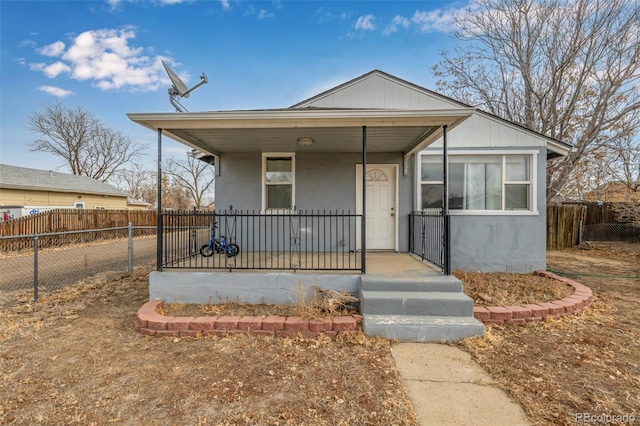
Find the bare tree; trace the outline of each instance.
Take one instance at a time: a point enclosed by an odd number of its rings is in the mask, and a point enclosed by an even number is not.
[[[164,172],[180,187],[187,191],[193,203],[194,207],[199,208],[207,207],[213,200],[213,189],[215,181],[214,168],[209,164],[201,161],[195,158],[191,154],[187,154],[187,160],[177,160],[171,157],[168,161]]]
[[[460,46],[452,57],[444,52],[442,61],[434,67],[434,74],[441,78],[436,86],[453,97],[556,139],[572,144],[574,148],[566,158],[554,160],[548,167],[547,186],[548,201],[561,190],[585,154],[595,147],[636,132],[640,123],[640,52],[640,2],[625,0],[476,0],[473,6],[458,16]]]
[[[610,168],[614,183],[621,185],[626,195],[625,201],[635,203],[640,202],[640,139],[633,140],[630,136],[612,141],[610,148],[612,155],[612,163]]]
[[[134,144],[130,138],[118,131],[106,127],[88,111],[80,107],[74,109],[66,107],[59,103],[45,107],[42,112],[36,112],[28,118],[28,129],[40,136],[30,144],[31,151],[47,152],[64,159],[73,174],[88,176],[97,180],[106,181],[110,178],[122,167],[142,154],[148,147],[143,144]]]
[[[155,205],[157,201],[157,181],[156,179],[157,173],[146,169],[140,164],[134,162],[131,166],[116,173],[111,180],[116,186],[131,194],[132,199],[140,200]]]

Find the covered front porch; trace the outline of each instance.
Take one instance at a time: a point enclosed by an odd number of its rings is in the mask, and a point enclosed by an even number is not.
[[[473,319],[473,302],[463,294],[461,282],[449,274],[447,196],[440,214],[415,213],[416,197],[415,154],[441,137],[444,141],[443,152],[446,160],[446,133],[472,114],[472,109],[439,110],[307,109],[160,114],[129,114],[130,119],[158,132],[158,175],[162,175],[161,146],[165,134],[199,151],[201,159],[210,161],[216,171],[216,205],[230,207],[212,212],[164,212],[158,215],[158,269],[150,274],[150,298],[187,303],[213,303],[224,301],[255,303],[294,303],[314,286],[359,294],[364,330],[367,334],[412,341],[455,340],[482,332],[482,325]]]
[[[197,150],[199,158],[210,162],[216,170],[216,205],[230,208],[214,212],[209,224],[209,234],[224,235],[229,243],[239,245],[240,253],[232,258],[213,256],[206,261],[190,262],[183,248],[175,249],[174,244],[163,239],[177,236],[165,212],[158,216],[158,270],[186,267],[209,269],[231,269],[350,270],[367,273],[367,248],[405,252],[413,251],[410,242],[414,239],[410,213],[416,206],[415,154],[441,137],[446,141],[446,133],[473,114],[473,110],[466,108],[451,110],[321,109],[299,109],[192,113],[128,114],[133,121],[158,131],[158,174],[162,174],[161,147],[164,134]],[[446,196],[444,198],[442,235],[431,235],[443,248],[441,258],[433,262],[449,273]],[[197,249],[204,231],[187,242]],[[162,212],[162,197],[158,198],[158,207]]]

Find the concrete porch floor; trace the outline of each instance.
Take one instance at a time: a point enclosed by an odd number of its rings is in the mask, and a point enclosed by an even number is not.
[[[296,269],[287,267],[292,263],[291,255],[287,254],[270,254],[262,252],[242,252],[236,258],[228,258],[223,254],[216,254],[208,258],[197,255],[176,263],[171,267],[165,267],[167,271],[227,272],[231,270],[235,273],[250,272],[254,273],[261,272],[265,273],[288,272],[298,274],[359,274],[361,265],[359,253],[301,253],[298,260],[292,259],[295,264],[307,269]],[[441,274],[441,270],[416,256],[410,253],[404,253],[380,251],[368,251],[366,257],[367,274],[385,274],[408,273]],[[313,268],[328,268],[314,270]]]
[[[441,270],[412,254],[408,253],[382,252],[368,252],[366,258],[367,274],[378,274],[409,273],[442,274]]]

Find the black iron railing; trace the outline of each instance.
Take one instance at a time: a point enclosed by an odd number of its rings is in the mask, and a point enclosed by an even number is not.
[[[450,265],[448,239],[449,226],[448,221],[449,217],[443,213],[443,210],[434,210],[414,211],[409,214],[409,251],[423,259],[443,269],[443,273],[450,275]]]
[[[283,213],[276,213],[256,211],[239,211],[231,208],[223,211],[191,212],[173,212],[163,213],[162,220],[163,236],[162,269],[185,269],[304,270],[362,270],[362,258],[360,250],[356,247],[357,235],[360,231],[361,216],[347,211],[294,211]],[[211,252],[205,249],[205,256],[201,252],[201,248],[209,243],[212,236],[222,245]]]

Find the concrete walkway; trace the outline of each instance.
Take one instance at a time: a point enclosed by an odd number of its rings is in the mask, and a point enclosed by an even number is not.
[[[504,426],[530,425],[522,408],[508,397],[506,393],[498,388],[493,380],[478,364],[473,361],[470,355],[460,349],[442,344],[428,343],[400,343],[392,346],[392,354],[409,394],[421,425],[478,425]]]

